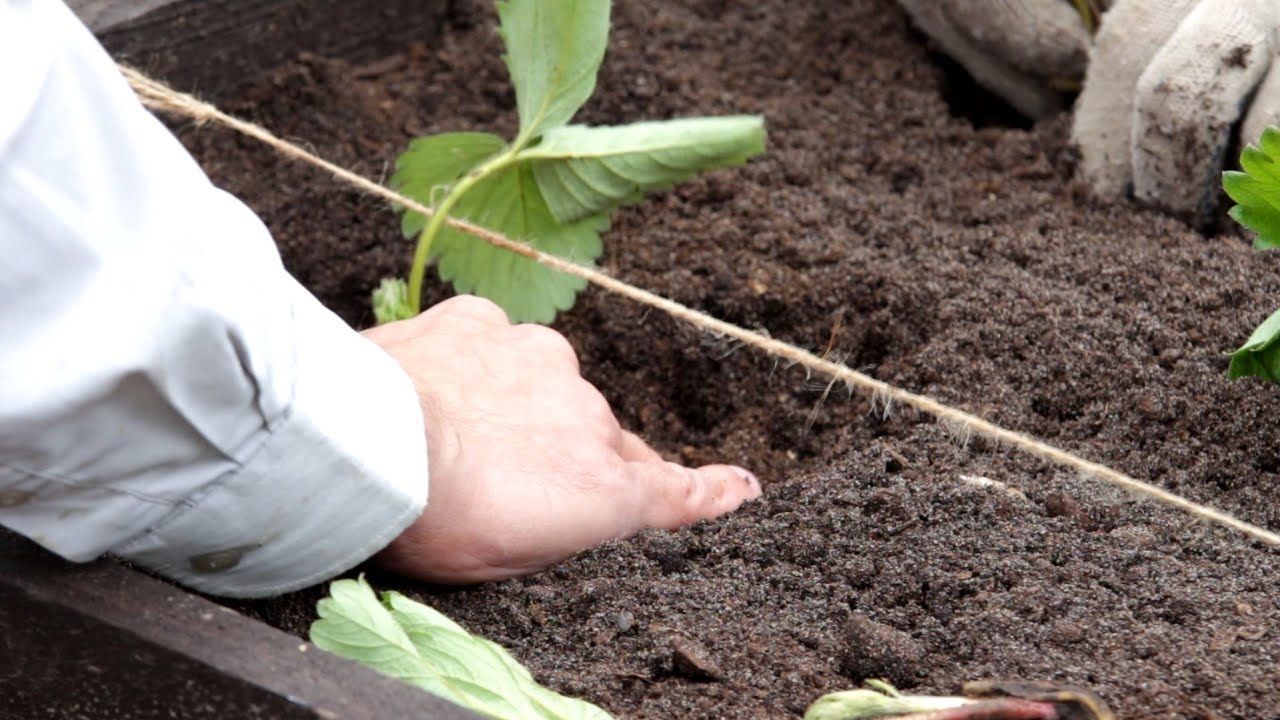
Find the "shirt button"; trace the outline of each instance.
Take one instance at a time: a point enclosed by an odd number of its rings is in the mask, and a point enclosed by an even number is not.
[[[195,573],[202,574],[215,573],[225,571],[235,567],[241,560],[247,548],[233,548],[224,550],[216,551],[193,556],[189,560],[192,569]]]

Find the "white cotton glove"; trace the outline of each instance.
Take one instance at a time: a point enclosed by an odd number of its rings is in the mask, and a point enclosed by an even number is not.
[[[1135,198],[1198,222],[1205,222],[1214,210],[1225,154],[1238,123],[1241,143],[1256,142],[1265,126],[1280,122],[1280,0],[1119,0],[1104,18],[1096,39],[1083,91],[1077,103],[1073,137],[1081,151],[1081,174],[1100,196],[1116,196],[1131,188]]]
[[[1063,0],[898,0],[916,24],[969,72],[978,83],[1007,100],[1015,109],[1035,120],[1062,109],[1062,93],[1052,87],[1052,80],[1082,77],[1085,69],[1090,38],[1081,17],[1070,3]]]
[[[1077,103],[1072,136],[1081,153],[1080,174],[1100,197],[1115,197],[1131,192],[1138,199],[1200,223],[1210,218],[1218,195],[1219,175],[1236,126],[1241,144],[1256,141],[1265,126],[1280,123],[1280,0],[1116,0],[1103,18],[1091,51],[1083,89]],[[1068,76],[1079,70],[1069,49],[1086,47],[1089,41],[1081,19],[1068,0],[898,0],[918,24],[981,83],[1033,118],[1053,112],[1055,94],[1044,79]]]

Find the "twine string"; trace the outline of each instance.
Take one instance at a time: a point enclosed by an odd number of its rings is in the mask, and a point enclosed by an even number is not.
[[[1011,447],[1032,456],[1138,494],[1187,513],[1203,521],[1229,528],[1269,545],[1280,546],[1280,534],[1242,520],[1224,512],[1193,501],[1099,463],[1081,457],[1020,432],[1010,430],[926,396],[906,391],[803,349],[719,319],[613,277],[597,269],[571,262],[461,219],[447,218],[445,223],[455,229],[636,302],[661,311],[706,332],[735,339],[773,357],[781,358],[869,393],[872,398],[906,405],[966,432]],[[151,109],[181,115],[201,124],[213,122],[257,139],[286,156],[320,168],[355,187],[426,216],[432,216],[433,209],[280,138],[259,125],[227,115],[213,105],[173,89],[129,67],[120,68],[145,105]]]

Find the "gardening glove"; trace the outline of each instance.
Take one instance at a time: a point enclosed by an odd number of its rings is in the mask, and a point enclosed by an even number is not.
[[[1232,130],[1239,124],[1241,143],[1256,141],[1265,125],[1280,123],[1280,63],[1274,62],[1280,46],[1280,3],[1273,0],[1116,0],[1104,15],[1090,55],[1083,90],[1077,102],[1072,136],[1081,153],[1080,175],[1101,198],[1128,194],[1197,223],[1206,222],[1214,208],[1224,155],[1234,139]],[[1079,59],[1068,50],[1084,48],[1088,40],[1083,19],[1067,0],[899,0],[915,21],[980,82],[1033,119],[1054,112],[1057,95],[1046,79],[1071,76],[1080,68],[1063,58]]]
[[[1238,125],[1241,143],[1256,142],[1266,125],[1280,123],[1280,36],[1280,3],[1275,0],[1120,0],[1103,18],[1076,112],[1072,135],[1081,152],[1081,173],[1099,196],[1116,196],[1131,190],[1135,198],[1202,224],[1210,218],[1216,203],[1224,157]]]
[[[526,324],[512,325],[503,309],[482,298],[462,295],[439,304],[412,319],[382,325],[363,333],[398,361],[417,387],[424,415],[429,459],[430,501],[420,518],[375,558],[389,570],[435,582],[459,584],[499,579],[530,573],[603,542],[650,528],[674,529],[700,519],[716,517],[761,494],[759,481],[744,469],[724,464],[690,468],[666,461],[637,436],[622,429],[604,397],[580,375],[576,354],[565,338],[548,327]]]
[[[1004,98],[1018,111],[1034,119],[1042,118],[1064,108],[1063,93],[1053,87],[1055,80],[1082,77],[1086,66],[1090,37],[1081,15],[1066,0],[898,0],[918,27],[935,40],[942,49],[965,68],[978,83]]]

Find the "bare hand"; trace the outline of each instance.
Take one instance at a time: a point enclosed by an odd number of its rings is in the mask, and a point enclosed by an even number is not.
[[[417,386],[427,428],[430,490],[425,514],[375,558],[383,566],[399,573],[441,583],[469,583],[526,574],[613,538],[625,537],[647,527],[674,529],[696,520],[718,516],[761,494],[758,479],[741,468],[721,464],[692,469],[665,461],[636,435],[622,430],[604,397],[580,376],[576,354],[561,334],[537,325],[511,325],[502,310],[488,301],[464,295],[438,304],[416,318],[371,329],[363,334],[394,356]]]

